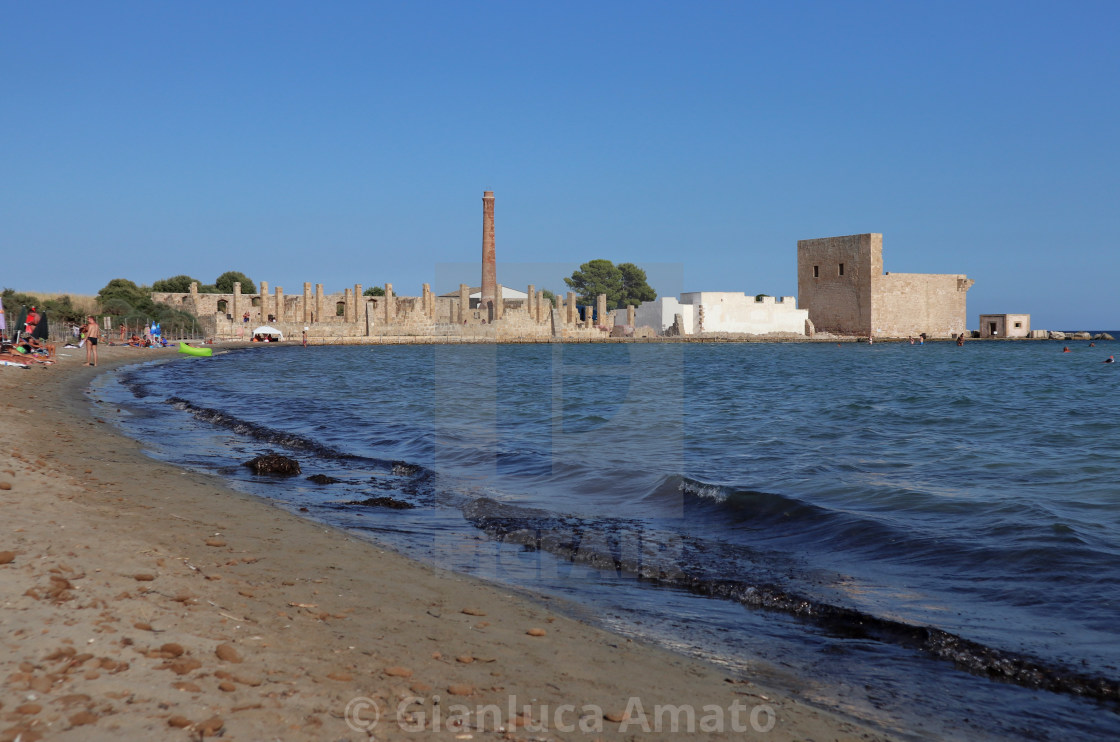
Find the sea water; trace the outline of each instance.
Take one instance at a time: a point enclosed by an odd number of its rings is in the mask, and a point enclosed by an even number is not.
[[[270,347],[131,368],[98,381],[92,393],[154,457],[226,476],[234,486],[431,563],[537,593],[598,624],[725,665],[729,675],[754,674],[813,703],[913,738],[1032,739],[1110,738],[1120,734],[1116,691],[1120,673],[1120,435],[1117,394],[1120,366],[1101,363],[1114,348],[1078,343],[1064,354],[1060,342],[1003,342],[955,344],[572,344],[448,346]],[[286,478],[256,476],[241,463],[266,451],[299,459],[304,475]],[[316,473],[340,480],[323,486],[305,478]]]

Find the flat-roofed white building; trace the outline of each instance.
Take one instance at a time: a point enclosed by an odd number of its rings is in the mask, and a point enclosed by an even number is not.
[[[727,333],[761,335],[776,333],[807,335],[808,310],[797,309],[795,297],[748,296],[742,292],[686,292],[678,300],[672,297],[663,297],[651,302],[645,302],[635,309],[635,327],[651,327],[659,333],[664,333],[672,326],[676,315],[681,314],[683,333],[687,335],[702,333]]]

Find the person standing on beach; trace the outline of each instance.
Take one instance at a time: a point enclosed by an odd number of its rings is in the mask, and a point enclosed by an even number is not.
[[[36,310],[36,307],[32,306],[25,319],[25,326],[24,330],[27,335],[31,335],[39,323],[40,317]]]
[[[86,350],[87,360],[84,366],[96,366],[98,360],[97,347],[100,336],[100,328],[93,316],[88,316],[87,323],[85,328],[86,340]]]

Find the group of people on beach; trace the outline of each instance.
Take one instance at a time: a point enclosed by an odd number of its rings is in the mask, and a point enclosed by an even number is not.
[[[51,365],[57,361],[57,346],[32,334],[39,321],[39,316],[34,306],[28,313],[24,328],[17,332],[17,339],[10,342],[3,334],[4,327],[0,325],[0,361],[5,365],[12,365],[29,368],[33,365],[43,367]],[[88,316],[85,325],[81,326],[82,345],[86,348],[86,359],[85,366],[96,366],[98,361],[97,346],[101,336],[101,330],[94,316]]]

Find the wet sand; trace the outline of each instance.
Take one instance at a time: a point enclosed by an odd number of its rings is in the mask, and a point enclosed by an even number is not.
[[[9,454],[0,465],[0,588],[4,601],[0,622],[0,740],[196,739],[217,735],[229,740],[450,739],[667,739],[704,735],[714,739],[823,740],[888,739],[885,735],[708,664],[624,638],[560,615],[545,600],[519,595],[471,578],[433,568],[231,490],[220,479],[157,462],[99,418],[84,393],[94,374],[122,364],[174,355],[174,351],[102,346],[100,368],[84,368],[84,351],[72,349],[51,369],[0,368],[0,449]]]

